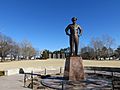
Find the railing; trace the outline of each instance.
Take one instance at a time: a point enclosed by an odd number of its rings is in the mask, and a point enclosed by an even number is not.
[[[120,90],[120,68],[108,67],[85,67],[86,70],[93,70],[94,71],[94,75],[95,74],[103,75],[104,77],[104,75],[112,77],[111,78],[112,86],[112,90]],[[108,72],[109,74],[104,73],[100,73],[104,71],[104,72]],[[119,75],[115,75],[115,73],[119,73]],[[101,72],[99,72],[97,71],[101,71]]]
[[[35,73],[34,74],[32,70],[31,73],[23,72],[25,71],[21,68],[20,67],[19,74],[23,74],[24,76],[24,81],[23,79],[24,85],[24,87],[26,87],[26,83],[28,79],[28,74],[31,81],[30,86],[29,84],[29,88],[33,89],[34,82],[34,78],[32,77],[36,76],[40,76],[42,78],[50,77],[50,75],[47,75],[47,69],[45,67],[44,71],[44,75],[39,74]],[[59,70],[59,74],[63,73],[62,72],[62,67],[60,67]]]

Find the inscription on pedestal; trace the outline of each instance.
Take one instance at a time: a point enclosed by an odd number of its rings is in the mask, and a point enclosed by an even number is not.
[[[83,66],[82,59],[83,58],[79,57],[75,56],[77,57],[68,57],[66,58],[65,67],[64,74],[64,78],[68,80],[77,81],[84,80],[84,70]]]

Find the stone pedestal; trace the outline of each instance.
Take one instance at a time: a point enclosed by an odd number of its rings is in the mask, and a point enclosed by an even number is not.
[[[66,58],[65,67],[64,74],[64,78],[68,80],[77,81],[84,80],[84,70],[82,61],[82,57],[74,56],[76,57],[68,57]]]

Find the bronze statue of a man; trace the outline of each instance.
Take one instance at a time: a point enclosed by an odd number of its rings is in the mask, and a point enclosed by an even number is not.
[[[76,24],[77,19],[78,18],[74,17],[70,20],[72,20],[72,24],[70,24],[67,26],[65,30],[67,36],[68,35],[70,38],[70,56],[77,56],[78,54],[78,48],[79,40],[79,36],[82,35],[82,28],[80,27],[81,26]],[[75,47],[75,52],[74,49],[74,45]],[[70,32],[67,31],[71,30],[70,31]]]

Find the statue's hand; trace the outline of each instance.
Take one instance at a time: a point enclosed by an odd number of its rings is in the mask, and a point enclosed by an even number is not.
[[[78,37],[82,36],[82,34],[79,34]]]
[[[79,36],[82,36],[82,33],[80,33]]]

